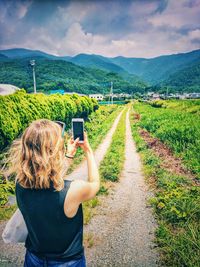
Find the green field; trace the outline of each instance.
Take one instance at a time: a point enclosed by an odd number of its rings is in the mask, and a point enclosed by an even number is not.
[[[173,151],[176,156],[182,158],[185,165],[189,169],[200,179],[200,155],[199,151],[200,145],[200,100],[186,100],[182,101],[180,100],[178,101],[156,101],[148,103],[139,103],[139,102],[134,105],[134,109],[137,113],[141,114],[141,119],[138,123],[139,126],[145,129],[151,133],[155,137],[159,139],[169,147]]]
[[[130,115],[132,134],[143,163],[143,171],[154,196],[149,200],[154,210],[154,215],[158,224],[155,241],[160,253],[162,266],[176,267],[180,266],[199,267],[200,235],[200,189],[199,185],[200,173],[200,158],[199,154],[200,140],[200,100],[161,100],[157,101],[147,102],[134,101]],[[22,91],[9,97],[0,97],[0,105],[2,119],[0,124],[2,152],[2,158],[14,139],[19,136],[25,127],[33,120],[44,117],[55,120],[59,119],[66,122],[69,130],[71,117],[81,116],[85,118],[85,125],[92,148],[96,149],[108,132],[117,116],[125,105],[114,105],[98,106],[96,102],[85,97],[71,96],[45,96],[41,94],[31,96]],[[118,181],[123,167],[125,146],[125,119],[127,108],[125,108],[115,132],[112,137],[112,141],[99,168],[101,179],[101,188],[97,196],[84,204],[84,223],[88,224],[95,211],[95,207],[101,204],[101,199],[98,195],[108,194],[110,183]],[[148,143],[141,131],[148,133],[149,137],[163,145],[163,149],[169,149],[171,156],[179,160],[183,164],[185,172],[177,173],[162,163],[169,158],[162,158]],[[0,183],[0,220],[8,219],[16,208],[16,206],[5,206],[9,195],[14,193],[14,182],[6,182],[1,176]],[[70,173],[84,157],[83,152],[79,149],[69,171]],[[93,242],[89,236],[87,242]],[[31,110],[38,111],[35,113]]]
[[[200,244],[200,190],[198,177],[200,172],[200,166],[199,149],[200,139],[199,100],[195,101],[159,101],[147,103],[140,103],[138,102],[133,105],[133,116],[131,117],[132,129],[132,133],[143,162],[143,170],[148,182],[154,193],[154,197],[149,200],[153,207],[158,224],[156,232],[156,242],[161,255],[162,266],[183,266],[196,267],[200,266],[199,260]],[[186,173],[180,174],[174,172],[163,165],[163,161],[147,143],[141,134],[141,130],[146,130],[151,136],[160,140],[171,148],[173,155],[182,159],[184,164],[193,174],[193,179],[189,178]]]

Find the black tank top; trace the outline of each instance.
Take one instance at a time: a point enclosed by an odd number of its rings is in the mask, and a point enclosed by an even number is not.
[[[18,207],[21,211],[28,229],[28,235],[24,246],[31,252],[41,258],[45,258],[50,260],[65,261],[79,258],[84,254],[83,241],[83,215],[82,206],[81,203],[76,214],[72,219],[65,216],[64,209],[64,201],[69,188],[71,181],[65,180],[63,190],[56,192],[52,185],[50,189],[28,189],[24,188],[18,183],[16,183],[16,195]]]

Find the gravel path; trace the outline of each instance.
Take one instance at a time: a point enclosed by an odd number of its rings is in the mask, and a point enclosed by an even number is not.
[[[144,178],[141,172],[141,163],[132,138],[130,124],[127,112],[126,123],[126,157],[124,167],[120,181],[106,198],[100,208],[99,214],[93,217],[89,225],[85,227],[85,233],[93,238],[94,244],[91,248],[86,249],[86,255],[88,267],[151,267],[157,266],[158,256],[153,244],[154,232],[156,225],[150,207],[146,206],[146,201],[149,196],[146,186],[144,182]]]
[[[11,245],[9,244],[4,244],[4,243],[1,237],[0,240],[0,267],[22,267],[23,265],[24,255],[25,253],[24,244]],[[102,142],[94,153],[97,164],[98,165],[99,165],[105,154],[107,149],[109,146],[111,142],[113,133],[114,133],[122,113],[121,111],[120,113],[115,120],[112,127],[111,128]],[[87,169],[87,165],[86,161],[83,161],[71,174],[67,176],[67,179],[82,179],[86,180],[88,176]],[[2,222],[1,224],[0,222],[0,235],[2,235],[3,230],[5,227],[6,222]]]

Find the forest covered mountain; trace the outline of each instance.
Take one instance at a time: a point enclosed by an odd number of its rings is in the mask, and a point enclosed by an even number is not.
[[[0,83],[11,83],[19,87],[23,87],[28,90],[32,90],[32,80],[30,67],[28,63],[29,59],[36,59],[37,63],[37,82],[40,89],[47,89],[62,88],[71,91],[78,90],[78,92],[92,93],[97,92],[104,92],[109,90],[108,84],[113,80],[115,92],[143,92],[145,87],[149,90],[163,90],[160,88],[167,86],[173,91],[180,92],[199,92],[200,76],[200,50],[196,50],[191,52],[162,56],[150,59],[142,58],[132,58],[120,57],[110,58],[98,55],[79,54],[73,57],[67,56],[60,57],[36,50],[32,50],[20,48],[14,49],[0,50],[0,65],[1,69],[0,76]]]
[[[199,61],[192,64],[191,64],[185,68],[174,73],[168,77],[165,81],[161,83],[161,86],[167,86],[171,88],[171,90],[176,91],[180,91],[180,87],[181,88],[181,92],[188,92],[188,88],[190,88],[190,91],[193,92],[200,92],[200,61]]]
[[[36,61],[36,73],[37,89],[43,91],[58,89],[63,89],[68,92],[73,92],[73,91],[86,94],[93,93],[108,93],[110,89],[110,82],[112,81],[114,85],[114,89],[117,94],[123,92],[128,93],[143,92],[146,84],[134,76],[127,73],[127,77],[125,78],[121,76],[117,73],[90,68],[85,68],[63,60],[55,60],[40,56],[34,58]],[[0,83],[9,83],[25,89],[29,92],[33,91],[33,85],[32,70],[29,63],[32,58],[24,58],[6,59],[4,60],[0,59]]]
[[[196,62],[200,62],[200,50],[196,50],[191,52],[157,57],[149,59],[141,58],[133,58],[117,57],[112,59],[112,62],[120,66],[130,73],[137,75],[145,81],[153,85],[157,84],[165,80],[172,74],[178,71],[184,69],[188,65]]]

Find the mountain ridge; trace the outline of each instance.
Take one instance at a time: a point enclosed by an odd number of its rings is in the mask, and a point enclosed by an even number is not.
[[[76,65],[96,70],[96,71],[100,70],[119,74],[122,78],[130,83],[132,83],[144,81],[148,87],[163,86],[167,85],[170,86],[170,80],[172,83],[172,87],[180,91],[184,84],[179,81],[179,88],[174,86],[174,81],[176,84],[176,75],[181,78],[181,71],[185,72],[188,66],[189,72],[200,76],[199,69],[194,66],[200,62],[200,49],[195,50],[188,52],[172,54],[173,55],[163,55],[152,58],[132,58],[120,56],[114,57],[107,57],[100,55],[79,53],[81,54],[73,56],[59,56],[53,55],[37,50],[33,50],[21,48],[14,48],[16,49],[0,50],[0,62],[28,58],[44,58],[57,61],[61,60],[64,62],[70,62]],[[185,84],[191,85],[190,84],[188,75],[188,81],[184,79]],[[192,68],[196,68],[196,72],[192,72]],[[194,83],[191,88],[197,88]],[[199,81],[195,78],[195,82]]]

